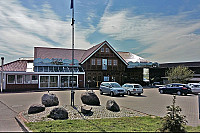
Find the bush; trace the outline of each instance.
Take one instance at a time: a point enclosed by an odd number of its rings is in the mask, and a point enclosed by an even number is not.
[[[167,111],[168,111],[166,115],[163,119],[162,123],[162,127],[159,130],[162,132],[166,131],[169,132],[186,132],[185,130],[185,126],[187,122],[186,117],[187,116],[181,115],[180,114],[182,110],[179,106],[175,106],[176,98],[176,96],[173,96],[173,104],[171,106],[167,106]]]

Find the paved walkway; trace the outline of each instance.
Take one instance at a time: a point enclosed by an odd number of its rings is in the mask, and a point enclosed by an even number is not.
[[[3,131],[24,131],[19,124],[21,123],[17,121],[18,120],[16,116],[21,112],[27,110],[31,104],[37,104],[41,103],[41,99],[42,95],[47,93],[47,91],[42,91],[40,92],[33,92],[11,93],[6,93],[0,94],[0,132]],[[148,114],[159,116],[163,116],[166,115],[166,106],[168,106],[172,104],[172,99],[173,95],[165,94],[160,95],[157,89],[158,88],[145,88],[144,93],[140,96],[129,96],[125,95],[124,97],[112,97],[108,95],[100,95],[98,90],[94,90],[101,102],[101,105],[105,105],[106,101],[110,99],[112,99],[116,101],[119,105],[125,107],[142,112]],[[200,125],[200,120],[198,114],[198,97],[199,96],[190,94],[187,96],[177,96],[176,102],[176,106],[177,105],[181,107],[183,111],[182,112],[186,117],[188,121],[188,125],[192,126],[196,126]],[[51,93],[54,93],[59,99],[59,105],[70,105],[70,90],[54,91],[52,89]],[[75,94],[76,98],[75,99],[75,105],[82,105],[82,101],[81,101],[80,97],[84,90],[77,90]]]
[[[5,104],[1,101],[0,102],[0,132],[28,132],[22,123],[18,118],[17,116],[19,114],[10,108]]]

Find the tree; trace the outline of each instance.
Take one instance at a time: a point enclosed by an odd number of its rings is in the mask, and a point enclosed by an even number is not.
[[[186,132],[185,130],[185,126],[187,122],[186,117],[187,116],[181,115],[180,114],[182,110],[180,107],[175,105],[176,96],[173,96],[173,104],[171,106],[167,106],[167,113],[165,117],[164,117],[162,122],[162,126],[159,130],[162,132],[166,132],[164,131],[171,132]]]
[[[168,79],[170,83],[174,82],[181,83],[186,83],[189,79],[193,77],[194,73],[194,72],[187,67],[183,66],[177,66],[179,67],[174,67],[170,69],[166,72],[166,74],[168,77]]]

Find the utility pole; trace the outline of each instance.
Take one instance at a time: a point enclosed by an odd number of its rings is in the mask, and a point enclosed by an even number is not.
[[[4,57],[1,57],[2,62],[1,65],[2,63],[1,70],[1,94],[3,91],[3,80],[4,82],[3,77],[3,69],[4,61]]]
[[[72,9],[72,25],[71,23],[72,29],[72,82],[71,97],[71,106],[74,106],[74,96],[75,92],[74,87],[74,21],[75,23],[74,16],[74,0],[71,0],[71,4],[70,8]]]

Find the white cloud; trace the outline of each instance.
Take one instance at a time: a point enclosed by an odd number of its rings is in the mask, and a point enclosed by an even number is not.
[[[116,40],[125,40],[129,39],[136,40],[141,43],[140,44],[144,46],[144,50],[136,54],[143,54],[145,53],[151,55],[151,56],[145,58],[152,61],[165,62],[188,61],[200,60],[198,58],[200,55],[199,48],[200,50],[200,36],[192,32],[196,31],[196,30],[200,29],[200,20],[187,20],[184,18],[188,17],[189,13],[182,13],[175,16],[158,16],[150,14],[148,17],[144,15],[133,15],[127,10],[120,11],[116,12],[109,12],[106,10],[98,25],[100,33],[106,34]],[[134,43],[133,46],[135,48]]]
[[[40,11],[31,10],[24,7],[16,0],[10,0],[6,1],[0,1],[0,44],[1,48],[0,50],[1,56],[5,56],[5,62],[9,62],[17,59],[21,57],[33,57],[33,47],[36,46],[59,47],[67,48],[71,48],[71,20],[65,21],[60,20],[59,16],[56,15],[49,4],[45,3]],[[92,46],[86,39],[87,35],[92,32],[90,29],[84,30],[80,29],[75,31],[75,48],[88,48]],[[77,25],[78,28],[82,26]]]

